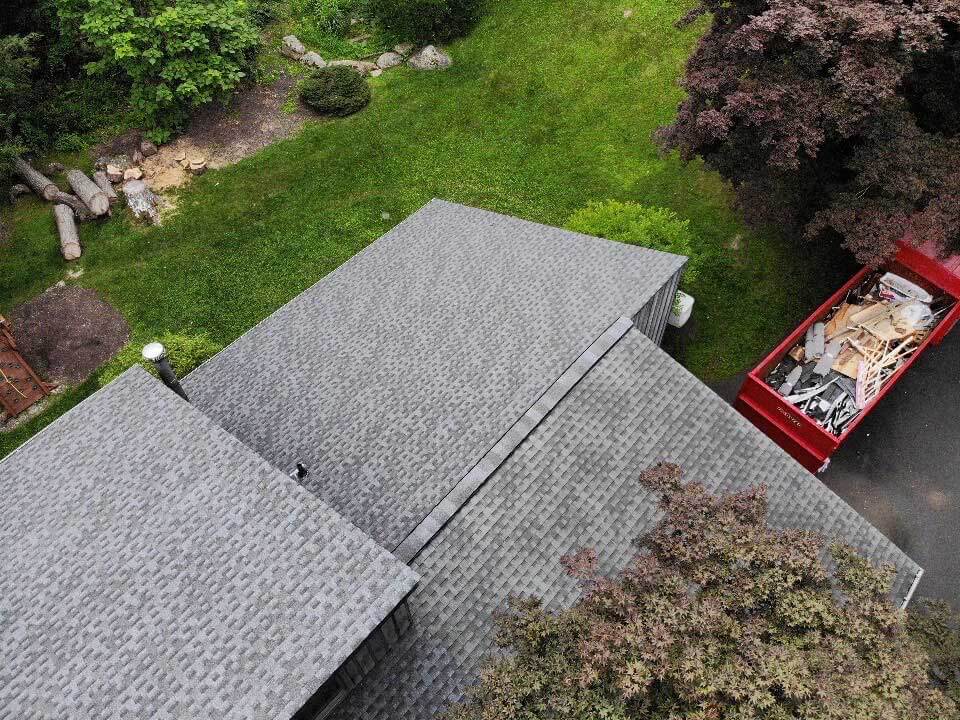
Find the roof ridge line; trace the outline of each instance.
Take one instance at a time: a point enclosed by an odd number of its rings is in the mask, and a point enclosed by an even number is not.
[[[560,375],[480,458],[471,468],[421,520],[393,550],[393,554],[403,562],[411,563],[418,555],[486,482],[500,466],[540,423],[618,341],[634,326],[629,318],[621,316],[597,337]]]

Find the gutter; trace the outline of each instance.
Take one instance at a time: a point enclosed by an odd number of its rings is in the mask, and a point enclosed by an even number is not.
[[[917,573],[909,590],[900,607],[905,610],[910,602],[919,583],[924,573],[923,568],[919,568]]]

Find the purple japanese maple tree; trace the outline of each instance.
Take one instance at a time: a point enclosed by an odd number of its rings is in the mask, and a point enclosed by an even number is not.
[[[685,160],[698,156],[732,183],[745,218],[753,224],[772,224],[799,232],[812,239],[839,236],[861,261],[875,263],[891,253],[895,243],[906,231],[948,247],[956,245],[960,234],[960,0],[704,0],[680,22],[683,25],[708,14],[713,20],[687,65],[682,84],[689,96],[680,105],[675,123],[659,130],[656,137],[664,149],[677,149]]]

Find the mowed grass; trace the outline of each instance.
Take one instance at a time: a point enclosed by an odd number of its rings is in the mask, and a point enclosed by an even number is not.
[[[628,3],[603,0],[515,0],[491,4],[488,16],[469,37],[451,47],[455,67],[442,73],[418,73],[402,67],[372,81],[374,100],[365,111],[347,119],[312,123],[298,137],[278,144],[228,169],[208,172],[178,194],[178,211],[160,228],[140,229],[121,218],[83,226],[82,285],[95,288],[127,316],[137,342],[168,332],[204,332],[223,345],[332,270],[434,196],[557,226],[588,201],[615,198],[669,207],[690,220],[707,267],[695,288],[697,328],[681,359],[706,382],[742,371],[774,344],[841,275],[811,270],[820,260],[774,236],[747,232],[730,208],[731,199],[715,174],[659,155],[650,137],[657,126],[669,122],[682,95],[676,81],[702,27],[679,32],[673,25],[686,6],[673,0]],[[63,278],[68,266],[60,259],[50,207],[29,200],[16,209],[14,236],[0,247],[0,313],[32,297]],[[1,457],[92,390],[91,385],[69,391],[41,416],[0,439]],[[270,372],[269,357],[250,372]],[[740,250],[728,249],[738,234]]]

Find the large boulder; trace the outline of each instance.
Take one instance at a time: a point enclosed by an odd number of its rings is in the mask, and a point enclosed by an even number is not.
[[[140,144],[139,149],[143,157],[150,157],[156,155],[158,151],[157,145],[150,141],[145,139]]]
[[[412,56],[407,61],[410,66],[418,70],[440,70],[448,68],[452,65],[452,58],[446,53],[432,45],[428,45]]]
[[[328,63],[329,66],[344,66],[351,67],[362,75],[367,75],[378,68],[378,64],[370,62],[357,60],[344,60],[335,60]]]
[[[298,60],[306,53],[306,49],[300,40],[295,35],[287,35],[282,38],[281,49],[282,54],[293,59]]]
[[[385,52],[377,58],[376,65],[381,69],[388,69],[402,64],[404,59],[403,56],[396,52]]]
[[[311,51],[304,54],[300,59],[301,62],[309,67],[317,68],[321,68],[325,67],[327,63],[324,60],[319,54],[313,51]]]

